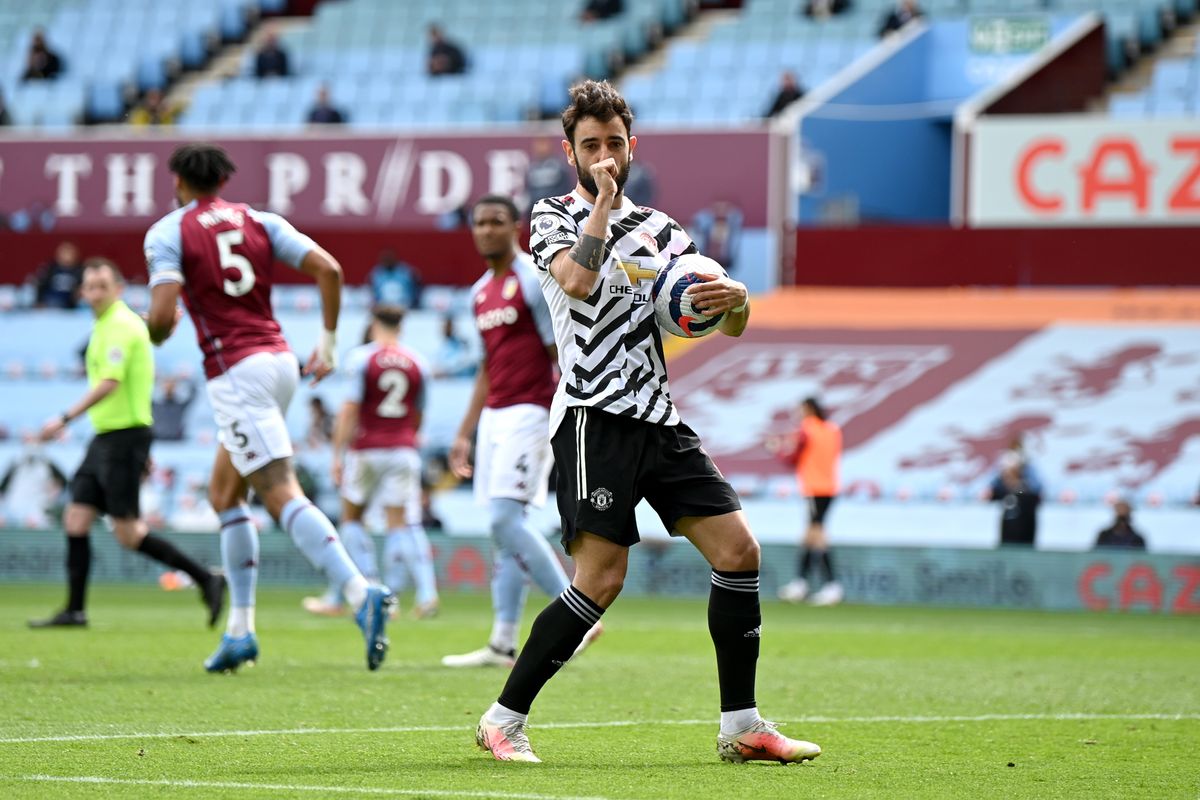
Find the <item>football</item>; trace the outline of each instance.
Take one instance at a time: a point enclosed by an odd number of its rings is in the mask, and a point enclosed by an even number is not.
[[[712,259],[698,254],[689,254],[675,258],[660,270],[652,286],[651,296],[658,324],[662,330],[681,338],[697,338],[706,336],[717,330],[724,314],[708,317],[693,307],[691,297],[687,290],[691,285],[706,282],[702,275],[726,276],[726,272],[720,264]]]

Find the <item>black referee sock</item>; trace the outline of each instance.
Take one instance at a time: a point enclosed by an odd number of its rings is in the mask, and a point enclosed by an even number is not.
[[[810,573],[812,562],[812,552],[807,548],[802,548],[798,561],[797,576],[800,580],[805,580]]]
[[[570,659],[588,631],[599,621],[604,610],[573,586],[570,586],[541,612],[534,622],[527,640],[498,700],[499,704],[517,713],[528,714],[533,701],[544,685]]]
[[[710,634],[715,645],[722,712],[736,711],[755,707],[756,668],[760,647],[761,615],[759,601],[759,574],[757,570],[732,572],[713,570],[708,615]]]
[[[69,592],[67,610],[81,612],[85,610],[87,585],[90,571],[91,557],[90,536],[73,536],[67,535],[66,567]]]
[[[825,572],[827,582],[836,582],[836,578],[834,572],[830,555],[828,550],[819,552],[819,556],[820,562]]]
[[[144,554],[168,566],[186,572],[200,587],[211,578],[211,573],[204,567],[177,549],[170,541],[152,534],[147,534],[140,543],[138,550]]]

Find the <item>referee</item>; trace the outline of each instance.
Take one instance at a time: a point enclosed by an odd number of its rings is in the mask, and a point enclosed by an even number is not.
[[[174,569],[182,570],[193,578],[208,609],[210,627],[216,624],[224,603],[225,581],[185,555],[166,539],[150,534],[139,515],[139,486],[148,468],[151,439],[151,398],[154,380],[153,356],[146,323],[121,300],[124,282],[115,264],[105,259],[90,259],[85,265],[80,293],[93,310],[96,321],[86,353],[89,392],[60,415],[44,425],[39,436],[44,441],[56,438],[73,419],[87,412],[96,433],[71,483],[71,501],[65,510],[63,524],[67,538],[68,603],[65,609],[46,619],[29,621],[30,628],[86,627],[85,599],[91,560],[89,532],[98,514],[108,514],[115,536],[123,547],[140,552]]]

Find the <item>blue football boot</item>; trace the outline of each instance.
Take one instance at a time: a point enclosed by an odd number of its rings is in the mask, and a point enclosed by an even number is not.
[[[224,634],[216,651],[204,663],[205,670],[211,673],[234,672],[244,663],[253,665],[257,659],[259,651],[256,635],[252,632],[236,639],[228,634]]]
[[[388,620],[391,608],[396,602],[395,596],[387,587],[373,586],[368,588],[366,597],[362,605],[355,615],[356,622],[362,631],[366,642],[367,665],[369,670],[377,670],[385,658],[389,643],[385,633],[385,627]]]

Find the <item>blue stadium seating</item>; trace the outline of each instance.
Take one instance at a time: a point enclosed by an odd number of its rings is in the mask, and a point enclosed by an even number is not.
[[[185,0],[0,0],[0,65],[0,84],[14,117],[14,123],[22,126],[65,127],[85,117],[97,121],[118,121],[124,117],[126,92],[166,87],[177,64],[189,68],[200,68],[208,58],[208,40],[222,34],[231,39],[246,34],[249,16],[259,8],[280,9],[278,0],[221,0],[215,3],[197,3]],[[33,31],[43,27],[50,47],[61,56],[65,68],[47,93],[20,82]]]
[[[498,5],[477,4],[469,0],[449,0],[436,6],[369,0],[347,0],[319,5],[310,25],[293,28],[282,36],[282,44],[292,54],[297,74],[287,82],[306,87],[302,98],[288,89],[289,102],[275,103],[273,94],[266,104],[277,108],[275,119],[282,125],[302,124],[319,83],[328,84],[332,101],[346,112],[352,125],[366,127],[419,124],[443,127],[520,121],[531,112],[562,108],[570,81],[583,74],[607,75],[611,63],[645,52],[653,30],[678,25],[684,12],[683,0],[646,0],[613,19],[584,26],[578,22],[576,5],[548,0],[524,0]],[[198,99],[180,121],[186,126],[240,126],[270,115],[258,104],[248,118],[243,80],[233,80],[213,89],[222,100]],[[466,75],[431,78],[425,73],[427,25],[441,22],[449,38],[461,43],[470,65]],[[242,69],[248,80],[253,70],[254,52],[245,53]],[[375,108],[378,103],[391,104],[391,108]]]
[[[1190,58],[1164,59],[1156,64],[1150,84],[1138,92],[1116,95],[1110,100],[1109,111],[1111,115],[1126,118],[1146,117],[1193,116],[1200,112],[1200,52]]]
[[[642,56],[662,32],[671,32],[686,19],[687,0],[642,0],[612,19],[583,26],[578,20],[579,3],[556,0],[515,0],[501,4],[480,4],[472,0],[447,0],[437,4],[376,0],[332,0],[320,3],[310,22],[290,27],[283,37],[298,74],[265,94],[248,94],[241,79],[202,88],[180,123],[189,129],[301,127],[318,85],[326,82],[355,125],[441,127],[516,122],[535,112],[552,112],[564,105],[568,84],[580,75],[607,76],[628,59]],[[257,14],[283,11],[285,0],[37,0],[0,0],[0,84],[16,125],[62,128],[80,119],[120,120],[131,92],[168,86],[177,68],[200,68],[207,60],[214,42],[243,38]],[[703,41],[670,39],[665,66],[653,74],[628,78],[624,84],[643,122],[746,121],[759,117],[771,100],[780,71],[794,70],[808,89],[820,84],[873,46],[881,16],[894,0],[857,0],[848,13],[820,22],[803,17],[799,0],[746,0],[742,10],[715,24]],[[1177,23],[1194,18],[1198,0],[927,0],[923,4],[931,16],[1098,11],[1106,18],[1112,71],[1119,72],[1136,53],[1154,51]],[[468,53],[470,69],[460,81],[425,76],[426,29],[437,21]],[[1143,102],[1114,102],[1120,114],[1197,113],[1196,78],[1180,84],[1155,83],[1144,91]],[[36,27],[45,27],[51,46],[64,57],[65,71],[50,90],[20,83],[30,35]],[[250,76],[254,53],[247,52],[242,71]],[[1164,74],[1179,74],[1183,67],[1163,65]],[[368,108],[380,102],[393,108]]]

